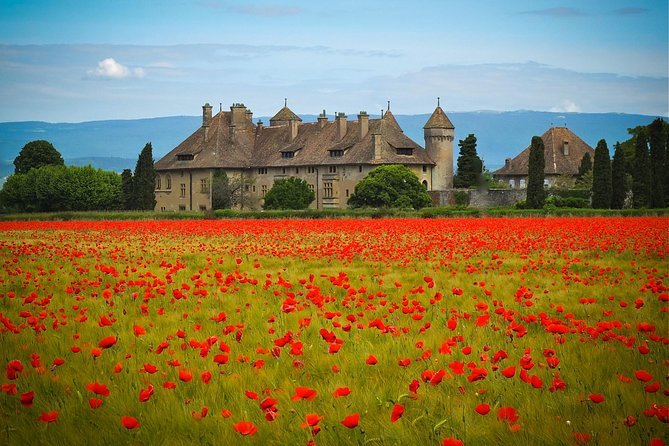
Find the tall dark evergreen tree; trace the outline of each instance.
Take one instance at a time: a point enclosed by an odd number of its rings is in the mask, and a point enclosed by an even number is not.
[[[155,181],[156,173],[154,167],[154,163],[152,155],[152,146],[149,141],[142,150],[139,156],[134,173],[133,184],[133,200],[135,209],[144,210],[153,210],[156,204],[155,195]]]
[[[477,140],[474,134],[469,134],[465,139],[459,141],[460,152],[457,161],[457,173],[454,177],[454,186],[457,188],[467,188],[477,185],[481,179],[483,168],[483,163],[477,153],[476,146]]]
[[[544,188],[545,168],[544,143],[540,136],[534,136],[531,141],[529,156],[528,177],[526,207],[532,209],[539,209],[544,207],[546,195]]]
[[[627,180],[625,155],[624,150],[620,144],[616,142],[613,159],[611,165],[611,181],[612,185],[611,208],[614,209],[622,209],[624,206],[627,193]]]
[[[633,167],[632,171],[633,181],[632,189],[633,193],[633,202],[634,208],[640,208],[649,207],[651,200],[651,168],[647,137],[645,132],[640,132],[636,137],[634,157]]]
[[[611,206],[612,186],[611,165],[609,152],[606,141],[603,139],[598,142],[595,151],[593,169],[592,207],[596,209],[609,209]]]
[[[133,180],[132,171],[129,169],[124,169],[121,175],[121,186],[123,199],[124,209],[134,209],[134,205],[133,184]]]
[[[589,153],[586,152],[583,156],[580,163],[578,171],[578,177],[579,179],[583,177],[586,173],[592,170],[592,161]]]
[[[666,205],[665,196],[668,191],[665,190],[666,186],[665,156],[667,143],[665,127],[665,123],[663,119],[657,118],[648,126],[648,130],[650,151],[651,177],[651,188],[650,207],[655,208],[661,208]]]

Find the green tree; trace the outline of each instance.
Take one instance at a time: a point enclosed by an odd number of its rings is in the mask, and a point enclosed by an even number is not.
[[[232,192],[229,178],[224,170],[219,169],[214,172],[212,179],[212,209],[228,209],[232,207]]]
[[[529,155],[528,178],[526,203],[526,207],[530,209],[541,209],[545,205],[546,193],[544,189],[545,171],[544,142],[539,136],[532,137]]]
[[[402,165],[384,165],[374,169],[355,186],[354,192],[348,200],[348,205],[354,208],[366,207],[385,208],[409,208],[420,209],[431,205],[432,201],[425,188],[420,182],[417,176],[408,168]]]
[[[611,209],[622,209],[624,206],[627,193],[627,181],[625,155],[624,150],[620,144],[616,142],[613,159],[611,165],[611,183],[612,187],[611,204]]]
[[[587,151],[583,156],[582,158],[579,166],[577,179],[580,179],[583,175],[592,170],[592,161],[589,153]]]
[[[592,207],[596,209],[609,209],[611,206],[612,186],[611,165],[608,147],[606,141],[603,139],[598,142],[595,151],[593,169],[592,203]]]
[[[665,206],[666,202],[665,194],[669,191],[665,191],[666,185],[665,156],[667,144],[667,132],[665,128],[666,122],[662,119],[657,117],[648,127],[648,131],[650,151],[651,177],[651,188],[650,207],[655,208],[661,208]]]
[[[133,182],[133,200],[134,208],[140,210],[153,210],[156,204],[155,193],[155,179],[156,175],[152,153],[152,146],[150,142],[145,145],[139,156],[134,173]]]
[[[124,209],[134,209],[134,205],[133,198],[134,200],[133,189],[133,177],[131,169],[124,169],[121,175],[121,185],[122,193],[123,197]]]
[[[315,198],[315,193],[310,189],[308,184],[305,180],[294,177],[288,177],[290,178],[277,180],[265,196],[263,208],[268,210],[277,209],[306,209]]]
[[[64,161],[61,155],[53,146],[50,142],[43,140],[38,140],[27,143],[22,149],[14,161],[15,169],[15,173],[20,174],[24,174],[32,169],[47,165],[64,165]]]
[[[481,179],[483,168],[483,162],[477,154],[476,146],[477,140],[474,134],[469,134],[464,140],[460,140],[458,144],[460,148],[459,155],[457,161],[457,173],[454,177],[454,186],[457,188],[467,188],[478,185]]]
[[[634,158],[632,171],[633,183],[632,187],[633,195],[633,202],[634,208],[644,208],[649,206],[651,201],[651,164],[648,148],[647,136],[645,132],[641,132],[636,136]]]

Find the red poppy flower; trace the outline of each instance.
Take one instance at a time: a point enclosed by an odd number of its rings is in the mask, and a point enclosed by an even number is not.
[[[145,363],[143,366],[143,370],[147,373],[152,374],[156,373],[158,370],[156,366],[152,364],[148,363]]]
[[[366,364],[369,365],[376,365],[378,362],[377,358],[373,355],[369,355],[367,359],[366,360]]]
[[[97,395],[102,395],[100,396],[108,397],[110,393],[110,392],[106,385],[95,382],[94,383],[90,383],[86,385],[86,390],[91,392]]]
[[[168,381],[167,381],[163,383],[163,388],[168,389],[175,389],[176,387],[176,383]]]
[[[234,430],[244,436],[250,435],[254,435],[257,433],[258,429],[252,422],[248,421],[241,421],[233,425]]]
[[[312,401],[316,396],[318,392],[314,389],[310,389],[306,387],[297,387],[295,390],[295,393],[291,398],[292,401],[303,400]]]
[[[464,444],[461,440],[451,437],[447,438],[444,438],[442,442],[442,446],[464,446]]]
[[[501,370],[502,375],[507,378],[512,378],[515,374],[516,370],[515,366],[510,366],[506,368]]]
[[[312,414],[307,414],[305,418],[305,422],[300,426],[302,427],[312,427],[318,424],[324,417],[320,416],[316,413],[310,413]]]
[[[137,336],[145,335],[146,333],[146,329],[142,326],[138,325],[134,325],[133,328],[134,335]]]
[[[221,414],[224,418],[228,418],[232,416],[232,413],[227,409],[223,409],[221,410]]]
[[[347,387],[340,387],[342,388],[338,388],[333,392],[333,396],[335,397],[339,397],[348,396],[351,392],[349,388]]]
[[[354,413],[354,414],[346,416],[341,422],[344,426],[350,429],[352,429],[358,426],[359,420],[359,413]]]
[[[44,423],[52,423],[57,421],[59,414],[57,411],[51,411],[47,412],[42,412],[40,416],[39,415],[38,420]]]
[[[639,380],[645,382],[651,381],[653,378],[653,376],[645,370],[638,370],[636,371],[635,372],[635,377]]]
[[[147,389],[141,389],[139,395],[139,401],[141,402],[145,402],[149,400],[150,398],[154,393],[154,389],[153,385],[149,385]]]
[[[246,397],[253,400],[258,400],[259,396],[257,393],[252,391],[246,390],[245,393]]]
[[[585,432],[574,432],[573,436],[577,443],[580,444],[585,444],[589,443],[591,438],[590,434],[589,434]]]
[[[186,370],[182,369],[179,372],[179,379],[184,382],[188,382],[192,380],[192,373]]]
[[[29,392],[22,393],[20,396],[20,402],[24,407],[28,407],[28,408],[32,407],[34,396],[34,391],[27,391]]]
[[[397,421],[401,418],[405,410],[404,406],[400,404],[395,404],[391,413],[391,422],[395,423]]]
[[[485,415],[489,413],[490,411],[490,406],[487,404],[480,404],[475,407],[475,411],[481,415]]]
[[[501,407],[498,411],[497,418],[501,421],[506,422],[510,424],[514,423],[518,420],[519,416],[515,408],[511,407]]]
[[[20,360],[12,360],[8,362],[6,369],[6,375],[9,380],[13,380],[17,379],[19,374],[23,371],[23,366]]]
[[[99,347],[105,349],[109,348],[116,344],[118,339],[114,336],[107,336],[99,341],[98,346]]]
[[[597,404],[601,403],[605,401],[605,397],[603,395],[599,394],[590,394],[588,397],[591,401]]]
[[[103,402],[103,400],[98,398],[90,398],[89,401],[89,406],[93,409],[97,409],[102,406]]]
[[[138,428],[140,427],[140,423],[136,418],[129,416],[122,416],[121,418],[121,422],[124,427],[129,430]]]

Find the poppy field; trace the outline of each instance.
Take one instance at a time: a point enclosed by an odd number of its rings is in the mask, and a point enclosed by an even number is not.
[[[663,217],[605,218],[517,218],[242,221],[40,222],[0,223],[0,444],[188,445],[192,444],[379,445],[665,445],[669,434],[669,219]]]

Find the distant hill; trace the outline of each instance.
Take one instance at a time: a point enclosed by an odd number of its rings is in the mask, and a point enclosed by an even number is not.
[[[67,164],[83,165],[88,164],[108,170],[121,171],[125,168],[134,169],[138,154],[147,142],[152,142],[154,158],[159,159],[197,129],[201,122],[201,116],[175,116],[148,119],[97,121],[76,123],[16,122],[0,123],[0,178],[13,173],[13,160],[26,143],[38,139],[48,140],[60,151]],[[457,158],[457,140],[463,139],[470,133],[475,133],[478,143],[478,151],[488,169],[492,170],[503,165],[505,158],[512,157],[529,145],[532,135],[542,135],[550,126],[567,126],[589,144],[594,147],[599,139],[606,139],[611,149],[616,141],[623,141],[629,138],[627,128],[649,124],[655,117],[651,116],[614,113],[562,113],[527,111],[499,112],[446,112],[455,126],[456,138],[454,158]],[[422,145],[424,140],[422,127],[429,117],[429,113],[418,115],[394,115],[407,135]],[[316,121],[316,115],[301,115],[305,122]],[[267,123],[269,117],[258,117]],[[357,119],[352,114],[349,119]]]

